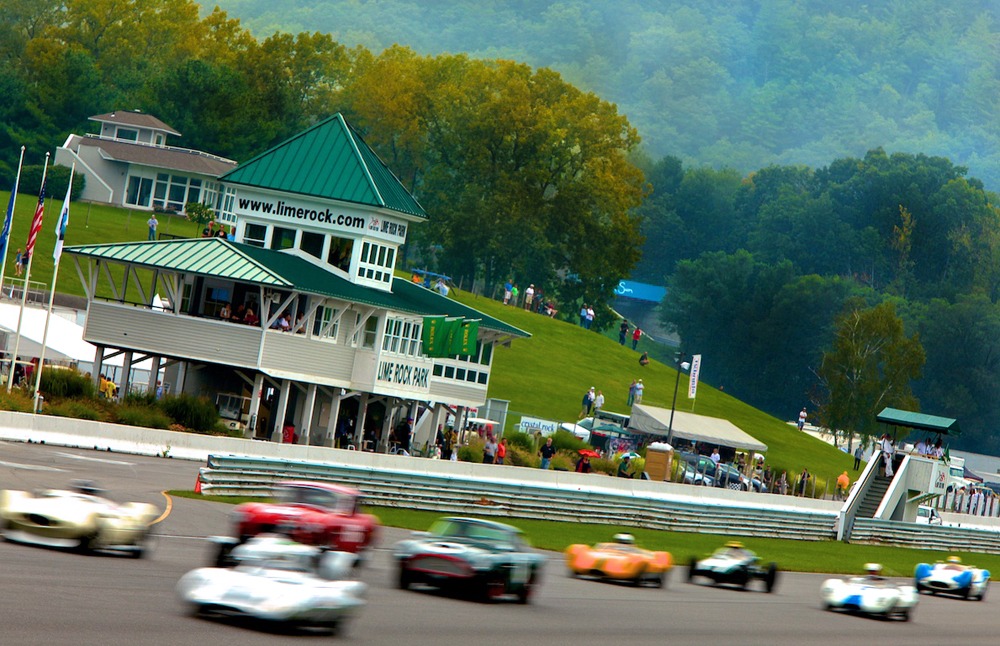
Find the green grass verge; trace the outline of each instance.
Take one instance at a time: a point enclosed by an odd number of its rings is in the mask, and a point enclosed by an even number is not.
[[[965,562],[994,571],[1000,570],[1000,555],[965,552],[943,552],[874,545],[848,544],[836,541],[801,541],[784,539],[736,537],[766,561],[775,561],[782,570],[818,573],[859,573],[864,563],[877,562],[882,564],[886,575],[897,577],[912,576],[916,563],[943,560],[947,555],[958,554]],[[498,518],[523,530],[533,545],[541,549],[559,551],[574,543],[592,544],[610,539],[615,533],[626,532],[633,534],[640,546],[648,549],[669,551],[677,564],[687,564],[691,558],[704,556],[734,536],[665,531],[621,526]],[[368,506],[366,511],[377,516],[383,525],[416,530],[426,530],[442,513],[398,508]],[[262,499],[245,497],[208,496],[185,490],[172,490],[167,493],[173,496],[234,504]]]
[[[638,365],[639,353],[597,332],[585,330],[577,325],[505,306],[500,302],[462,292],[456,295],[457,300],[531,333],[533,338],[515,341],[508,347],[498,347],[495,351],[489,390],[490,397],[511,401],[507,429],[514,428],[522,414],[560,421],[577,420],[583,394],[592,385],[605,394],[605,410],[628,413],[627,393],[633,379],[642,378],[645,386],[643,403],[670,409],[677,373],[671,366],[655,360],[645,367]],[[827,486],[832,493],[836,477],[846,469],[853,476],[853,460],[850,456],[778,419],[746,404],[704,382],[699,383],[697,400],[687,399],[684,373],[676,410],[726,419],[768,446],[767,459],[773,471],[788,470],[789,481],[805,467],[816,477],[817,496]],[[710,367],[713,357],[705,355],[704,364]]]

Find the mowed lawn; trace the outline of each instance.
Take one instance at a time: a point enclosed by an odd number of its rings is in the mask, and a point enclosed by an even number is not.
[[[128,210],[104,205],[74,202],[70,207],[70,219],[65,238],[65,246],[141,240],[147,240],[149,212]],[[37,239],[31,267],[31,283],[44,283],[46,289],[50,288],[54,264],[52,256],[56,240],[55,230],[65,195],[48,195],[45,200],[44,216],[42,230]],[[18,248],[24,249],[37,203],[37,195],[18,193],[13,224],[7,250],[7,261],[4,284],[9,284],[9,280],[15,275],[14,260]],[[202,227],[179,216],[157,214],[159,233],[192,237],[199,234]],[[84,291],[70,256],[64,256],[60,266],[57,289],[59,293],[83,296]],[[3,212],[5,216],[10,195],[9,191],[0,191]]]
[[[498,301],[455,290],[451,293],[460,301],[528,332],[533,336],[496,349],[489,396],[511,401],[508,429],[516,424],[521,414],[553,420],[576,421],[584,392],[592,385],[605,393],[607,410],[627,413],[627,394],[631,381],[642,377],[645,388],[643,403],[670,408],[676,377],[675,369],[655,360],[645,367],[638,365],[638,353],[595,331],[588,331],[575,324],[504,306]],[[772,469],[784,469],[797,474],[805,466],[816,476],[819,491],[854,462],[849,456],[777,419],[701,382],[696,400],[687,399],[687,374],[682,375],[676,409],[727,419],[769,446],[767,457]],[[95,204],[72,203],[65,242],[67,246],[146,239],[149,213]],[[43,229],[37,241],[32,268],[32,281],[50,285],[53,268],[54,233],[63,196],[47,196]],[[19,246],[23,249],[38,196],[19,193],[7,256],[8,266],[6,283],[13,274],[13,258]],[[159,233],[195,237],[202,227],[181,217],[159,214]],[[83,296],[83,289],[70,257],[65,255],[58,281],[58,292]],[[703,356],[704,371],[710,375],[712,356]],[[5,211],[9,192],[0,192]]]
[[[585,330],[578,325],[527,312],[488,298],[462,293],[457,295],[458,300],[530,333],[531,339],[513,341],[510,348],[496,348],[489,392],[490,397],[510,400],[510,410],[516,413],[508,417],[508,429],[518,422],[520,414],[560,421],[575,421],[580,412],[583,393],[592,386],[605,393],[605,410],[628,413],[627,396],[632,379],[642,378],[645,385],[643,403],[670,409],[677,375],[673,367],[654,360],[647,366],[638,365],[639,353],[597,332]],[[818,492],[847,468],[854,477],[852,457],[776,418],[760,411],[701,381],[695,401],[687,398],[688,375],[682,373],[677,400],[677,410],[727,419],[768,446],[767,460],[771,467],[797,474],[805,467],[816,476]],[[712,356],[703,356],[703,371],[711,364]]]

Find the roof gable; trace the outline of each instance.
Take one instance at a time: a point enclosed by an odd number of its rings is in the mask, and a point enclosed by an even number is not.
[[[132,111],[124,110],[88,117],[91,121],[112,123],[122,125],[145,128],[162,131],[168,134],[177,136],[181,136],[181,134],[158,118],[140,111]]]
[[[426,212],[353,128],[338,113],[283,142],[239,166],[221,178],[226,182],[389,209],[421,218],[427,218]]]

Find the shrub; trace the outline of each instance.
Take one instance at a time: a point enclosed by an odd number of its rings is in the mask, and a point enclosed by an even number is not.
[[[615,475],[617,471],[617,462],[611,459],[605,458],[592,458],[590,461],[591,467],[593,472],[597,472]]]
[[[576,457],[566,452],[559,452],[551,459],[551,467],[553,470],[574,471],[576,464]]]
[[[93,402],[88,400],[80,400],[70,399],[45,407],[44,412],[54,416],[81,419],[95,421],[101,421],[104,417],[104,412],[99,408],[94,406]]]
[[[174,422],[190,429],[202,432],[211,432],[219,422],[218,412],[215,407],[207,397],[195,397],[183,393],[175,396],[169,396],[159,400],[159,406]]]
[[[483,460],[483,455],[484,441],[476,436],[471,436],[467,445],[460,446],[458,457],[460,461],[481,463]]]
[[[577,451],[581,449],[590,448],[588,444],[571,433],[561,429],[552,435],[553,443],[557,450]]]
[[[155,407],[150,407],[139,404],[126,403],[119,407],[117,411],[117,418],[119,423],[150,428],[165,429],[169,428],[171,420],[164,412]]]
[[[519,446],[515,446],[509,443],[507,448],[507,452],[505,460],[505,464],[517,466],[533,467],[537,468],[540,463],[540,458],[532,451],[528,451]]]
[[[132,392],[125,395],[122,401],[124,405],[129,405],[151,407],[156,407],[158,403],[154,392],[148,390],[141,392]]]
[[[527,433],[514,431],[508,433],[503,436],[508,440],[509,447],[513,447],[516,446],[527,452],[532,453],[536,451],[536,442],[535,437]]]
[[[97,392],[91,379],[75,370],[48,367],[42,370],[40,386],[41,393],[47,397],[67,398],[92,397]]]
[[[33,398],[20,388],[14,388],[8,393],[5,388],[0,388],[0,409],[18,412],[31,412],[33,405]]]

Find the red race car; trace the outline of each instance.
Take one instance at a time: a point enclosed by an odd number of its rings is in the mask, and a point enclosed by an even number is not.
[[[276,484],[273,503],[246,503],[238,505],[232,513],[236,535],[241,542],[258,534],[276,532],[283,534],[300,543],[354,553],[359,553],[374,543],[378,521],[374,516],[359,512],[362,493],[349,487],[313,482],[288,481]]]

